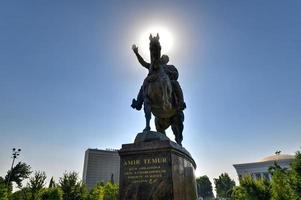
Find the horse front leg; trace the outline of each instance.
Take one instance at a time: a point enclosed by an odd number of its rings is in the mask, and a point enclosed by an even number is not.
[[[148,99],[144,99],[144,110],[146,122],[146,126],[143,131],[149,131],[151,130],[150,126],[151,114],[151,107],[150,103]]]

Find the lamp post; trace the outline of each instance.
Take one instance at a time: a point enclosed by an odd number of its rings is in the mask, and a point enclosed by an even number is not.
[[[9,185],[11,176],[14,165],[15,159],[20,155],[21,149],[19,149],[13,148],[12,151],[12,159],[13,157],[11,168],[7,182],[7,188]]]

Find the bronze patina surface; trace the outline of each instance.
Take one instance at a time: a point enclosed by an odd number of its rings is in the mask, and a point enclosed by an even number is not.
[[[140,63],[143,67],[147,68],[149,72],[143,83],[136,100],[134,98],[131,106],[139,111],[143,105],[146,121],[146,125],[143,131],[150,131],[150,122],[152,113],[155,117],[155,125],[158,132],[165,134],[165,131],[170,125],[175,137],[176,142],[181,145],[183,138],[182,134],[184,127],[183,123],[184,121],[184,115],[183,111],[186,107],[181,87],[177,80],[179,75],[175,66],[167,64],[169,60],[167,55],[161,55],[161,46],[159,40],[159,36],[158,33],[156,37],[150,36],[150,51],[151,63],[145,62],[138,52],[138,47],[134,44],[132,48]]]

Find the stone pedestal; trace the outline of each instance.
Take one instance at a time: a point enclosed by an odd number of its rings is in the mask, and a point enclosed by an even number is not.
[[[155,132],[146,132],[137,134],[134,144],[124,144],[119,152],[120,158],[120,200],[196,200],[197,198],[196,184],[194,172],[196,165],[188,151],[179,145],[171,141],[163,134]]]

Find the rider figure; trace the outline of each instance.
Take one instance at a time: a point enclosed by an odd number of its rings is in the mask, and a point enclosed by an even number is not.
[[[166,55],[162,55],[160,59],[160,64],[162,64],[164,68],[164,71],[167,73],[172,85],[173,90],[176,98],[176,102],[179,108],[179,110],[183,110],[187,107],[184,101],[183,94],[182,90],[177,80],[178,78],[178,72],[176,68],[172,65],[166,65],[169,61],[169,57]],[[156,75],[152,75],[152,70],[149,70],[149,74],[148,75],[145,79],[143,83],[137,96],[137,100],[133,98],[132,102],[131,107],[138,110],[141,110],[144,100],[144,89],[147,85],[150,82],[156,79]],[[150,69],[151,65],[150,63],[145,62],[138,52],[138,47],[135,45],[133,45],[132,48],[140,64],[144,67],[148,69]]]

